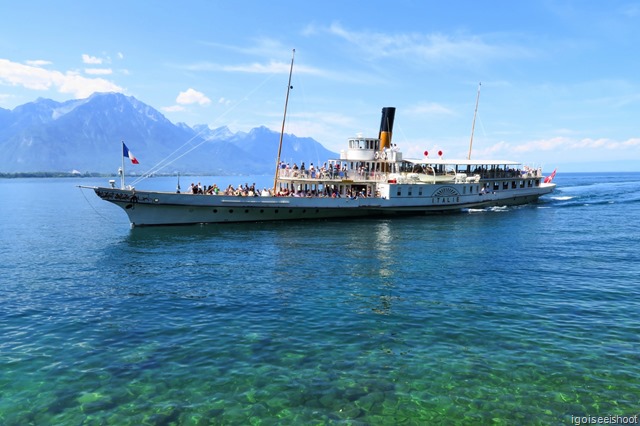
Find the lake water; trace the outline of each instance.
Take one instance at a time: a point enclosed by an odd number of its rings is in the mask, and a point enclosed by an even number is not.
[[[143,228],[130,229],[125,213],[75,185],[104,184],[105,179],[0,179],[0,425],[281,424],[505,424],[570,424],[573,416],[635,415],[640,411],[640,174],[557,174],[558,191],[533,205],[426,217]],[[269,177],[202,178],[203,183],[234,184],[255,181],[268,187]],[[175,189],[175,179],[157,178],[137,186]]]

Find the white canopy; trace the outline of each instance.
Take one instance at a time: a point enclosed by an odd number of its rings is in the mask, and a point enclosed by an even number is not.
[[[430,158],[426,157],[421,159],[403,159],[403,161],[414,164],[444,165],[463,166],[471,165],[472,166],[517,166],[523,163],[504,160],[478,160],[456,159]]]

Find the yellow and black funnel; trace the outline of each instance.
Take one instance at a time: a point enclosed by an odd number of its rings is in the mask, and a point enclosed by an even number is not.
[[[379,137],[380,143],[380,150],[384,150],[386,148],[391,148],[391,143],[393,127],[396,107],[383,107],[382,110],[382,114]]]

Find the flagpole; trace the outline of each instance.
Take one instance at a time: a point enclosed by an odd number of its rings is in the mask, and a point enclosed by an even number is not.
[[[124,150],[124,145],[125,147],[124,141],[121,141],[122,144],[121,149],[122,166],[121,167],[121,189],[125,189],[125,169]]]

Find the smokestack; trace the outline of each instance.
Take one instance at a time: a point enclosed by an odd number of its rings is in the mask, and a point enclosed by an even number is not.
[[[393,126],[396,107],[383,107],[382,110],[382,114],[379,137],[380,141],[380,150],[387,148],[391,148],[391,143]]]

